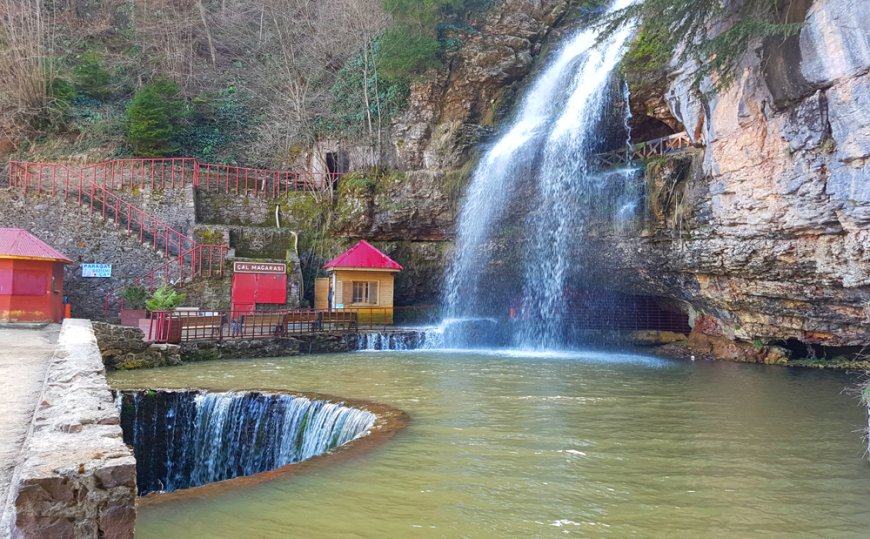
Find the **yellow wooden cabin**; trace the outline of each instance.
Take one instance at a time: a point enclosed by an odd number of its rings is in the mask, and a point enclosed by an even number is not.
[[[356,312],[359,324],[370,325],[393,324],[394,276],[404,268],[366,241],[363,240],[323,266],[329,273],[329,277],[318,279],[315,284],[315,308],[319,310],[330,310]]]

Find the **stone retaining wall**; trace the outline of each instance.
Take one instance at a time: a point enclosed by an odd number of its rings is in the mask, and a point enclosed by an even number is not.
[[[124,370],[170,366],[186,363],[210,360],[294,356],[299,354],[347,352],[352,349],[355,338],[354,334],[328,333],[257,339],[234,339],[186,342],[181,345],[145,343],[142,330],[137,328],[94,322],[93,327],[102,361],[106,368]]]
[[[235,359],[294,356],[300,354],[348,352],[350,349],[348,341],[349,336],[341,334],[311,334],[309,335],[295,335],[291,337],[260,339],[241,339],[217,341],[198,341],[188,342],[181,345],[181,358],[183,362],[189,362],[222,359]]]
[[[133,538],[136,512],[136,463],[131,449],[124,444],[120,424],[120,416],[109,390],[102,361],[90,321],[78,319],[64,320],[56,351],[49,366],[40,401],[23,453],[26,457],[13,479],[15,521],[12,538]]]
[[[147,368],[182,364],[178,345],[149,343],[144,341],[144,334],[141,329],[98,322],[93,322],[93,327],[100,353],[105,367],[109,369],[124,369]]]
[[[48,195],[29,195],[25,197],[21,192],[0,190],[0,226],[25,228],[72,259],[73,263],[65,266],[64,292],[72,303],[72,315],[78,318],[101,319],[105,318],[104,301],[106,294],[123,286],[129,278],[142,275],[155,268],[162,267],[166,260],[149,245],[143,245],[136,235],[128,235],[124,229],[119,229],[72,203],[66,204]],[[81,263],[109,263],[113,265],[111,278],[81,278]]]

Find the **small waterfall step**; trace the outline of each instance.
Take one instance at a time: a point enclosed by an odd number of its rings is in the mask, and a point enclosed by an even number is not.
[[[507,343],[498,337],[504,333],[499,330],[504,321],[489,317],[474,317],[470,318],[449,318],[444,320],[437,326],[395,328],[383,331],[362,331],[355,336],[356,341],[351,343],[351,348],[360,351],[382,351],[391,350],[398,351],[443,349],[448,347],[465,349],[484,348],[502,346]]]
[[[194,390],[120,391],[115,404],[120,408],[124,441],[133,447],[137,462],[137,482],[140,495],[155,491],[169,492],[263,472],[321,455],[368,433],[378,418],[369,411],[331,402],[290,395],[253,392],[210,393]]]

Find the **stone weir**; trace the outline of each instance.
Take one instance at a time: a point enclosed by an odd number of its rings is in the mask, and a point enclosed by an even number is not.
[[[213,393],[196,390],[140,390],[119,392],[118,397],[122,412],[122,423],[126,441],[133,446],[137,459],[139,493],[170,492],[270,471],[324,454],[368,434],[375,425],[377,416],[369,411],[321,399],[290,395],[258,392],[237,392]]]
[[[124,444],[119,415],[106,380],[104,367],[89,320],[68,319],[64,321],[57,347],[48,367],[41,395],[22,451],[23,459],[14,473],[9,502],[4,509],[3,522],[8,522],[11,529],[0,529],[0,538],[10,534],[15,538],[133,538],[136,512],[136,464],[132,451]]]

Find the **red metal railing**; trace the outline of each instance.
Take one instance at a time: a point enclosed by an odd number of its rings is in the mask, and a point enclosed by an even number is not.
[[[225,165],[197,164],[198,173],[196,187],[208,191],[214,191],[232,194],[252,195],[266,197],[276,197],[289,192],[312,191],[325,191],[340,175],[329,173],[284,171],[277,171]]]
[[[280,171],[213,164],[201,164],[194,158],[132,158],[114,160],[77,167],[55,163],[10,161],[10,185],[12,185],[15,174],[23,168],[27,173],[28,182],[17,179],[18,187],[40,193],[46,191],[54,194],[58,188],[58,181],[66,181],[66,174],[71,175],[73,183],[80,172],[86,173],[91,181],[109,190],[182,188],[189,185],[196,189],[249,196],[274,197],[290,192],[317,191],[328,189],[341,174],[304,171]],[[61,167],[66,170],[60,178],[56,177],[56,172]]]
[[[189,251],[198,245],[194,240],[117,196],[104,186],[109,180],[107,173],[109,169],[102,164],[74,168],[66,165],[53,163],[32,163],[11,161],[10,166],[10,187],[20,189],[25,193],[32,192],[63,196],[64,200],[74,202],[86,209],[92,214],[97,213],[104,219],[108,218],[112,220],[116,228],[125,228],[128,233],[138,236],[141,242],[149,242],[155,250],[167,257]]]
[[[188,185],[197,185],[197,161],[193,158],[130,158],[132,159],[113,160],[93,165],[101,170],[102,185],[108,189],[119,190],[127,188],[131,190],[135,187],[142,189],[148,188],[153,189],[182,188]]]
[[[589,312],[575,311],[567,314],[562,320],[565,325],[575,330],[606,331],[663,331],[688,334],[692,331],[688,321],[688,316],[682,313],[667,312],[647,307],[622,308],[615,306],[605,309],[597,309]]]
[[[198,245],[193,248],[176,256],[170,257],[160,266],[147,273],[129,280],[122,286],[111,290],[106,295],[104,302],[104,312],[108,314],[113,307],[125,309],[124,290],[129,286],[140,286],[150,293],[163,284],[181,286],[198,277],[223,276],[223,262],[227,255],[229,248],[225,245]]]
[[[269,338],[303,334],[354,332],[360,330],[384,330],[402,319],[418,319],[438,311],[432,306],[414,306],[410,307],[376,307],[323,310],[309,309],[285,309],[250,312],[223,310],[167,311],[153,312],[145,336],[146,340],[157,342],[183,342],[200,340],[249,339]]]
[[[183,342],[200,340],[255,339],[318,333],[343,333],[364,330],[378,330],[401,329],[402,324],[433,324],[437,322],[438,308],[431,306],[408,306],[404,307],[373,307],[324,310],[308,309],[284,309],[250,312],[223,310],[197,310],[153,313],[146,330],[146,340],[158,342]],[[574,331],[613,331],[620,332],[644,330],[677,332],[687,334],[691,331],[686,314],[658,309],[649,305],[610,305],[584,310],[572,310],[561,318],[565,326]],[[502,323],[511,323],[510,316],[495,318]]]

